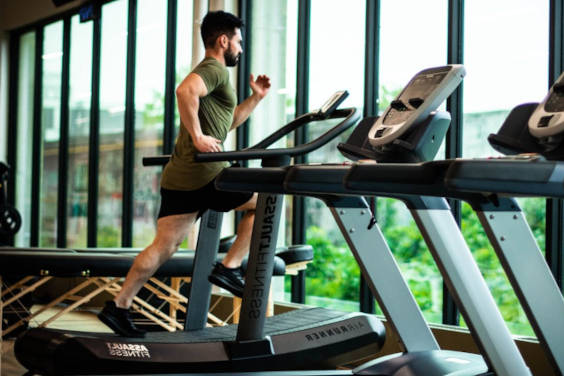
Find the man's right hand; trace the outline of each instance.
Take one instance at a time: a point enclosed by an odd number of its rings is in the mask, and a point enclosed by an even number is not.
[[[206,135],[202,135],[193,140],[195,148],[200,152],[222,152],[221,145],[221,141],[211,136]]]

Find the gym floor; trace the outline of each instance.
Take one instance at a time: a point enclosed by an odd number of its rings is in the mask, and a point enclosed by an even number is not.
[[[101,332],[110,332],[110,329],[100,322],[93,311],[73,311],[52,322],[48,327],[50,328],[74,330]],[[27,370],[16,360],[13,349],[14,343],[14,339],[11,339],[2,341],[2,351],[0,376],[22,376]],[[42,315],[48,317],[52,316],[56,307],[37,316],[37,322],[43,322]],[[32,311],[41,307],[39,306],[33,306]],[[33,326],[32,322],[29,326]]]

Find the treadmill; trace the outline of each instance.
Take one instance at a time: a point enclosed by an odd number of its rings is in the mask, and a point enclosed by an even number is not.
[[[30,329],[18,338],[15,344],[16,358],[32,373],[47,375],[104,374],[204,373],[266,371],[300,369],[333,369],[342,364],[359,360],[378,351],[384,342],[385,332],[383,324],[374,316],[357,313],[346,313],[318,308],[298,310],[267,318],[266,313],[282,200],[259,194],[246,275],[246,281],[239,324],[220,327],[204,328],[207,305],[194,303],[193,295],[199,295],[198,279],[203,283],[210,271],[219,239],[221,219],[218,212],[208,211],[203,215],[195,258],[186,330],[175,332],[148,332],[145,338],[126,338],[111,334],[76,332],[40,328]],[[252,148],[236,152],[202,153],[197,155],[197,161],[261,159],[263,166],[281,166],[289,163],[292,157],[305,154],[324,145],[357,123],[360,116],[356,108],[336,109],[349,93],[337,92],[318,110],[300,116]],[[287,134],[307,124],[329,119],[341,121],[314,141],[289,149],[265,149]],[[202,312],[195,314],[189,310],[191,306]],[[192,314],[197,322],[190,323]]]
[[[484,355],[485,363],[479,355],[441,350],[424,319],[377,225],[370,220],[370,210],[365,200],[358,193],[343,188],[343,180],[351,166],[333,165],[298,165],[282,168],[245,169],[233,167],[223,170],[216,183],[218,189],[242,191],[252,182],[255,190],[273,195],[288,194],[308,195],[322,199],[329,207],[361,269],[364,277],[401,342],[404,352],[372,361],[352,371],[355,375],[474,375],[487,374],[490,370],[501,375],[530,375],[529,371],[524,363],[467,247],[444,199],[406,194],[395,194],[393,190],[386,191],[386,196],[403,200],[411,210],[448,285],[472,328],[472,332]],[[366,118],[357,127],[347,142],[339,147],[344,154],[355,159],[361,157],[389,163],[393,161],[408,162],[433,159],[450,124],[450,116],[446,113],[430,113],[460,84],[465,69],[457,64],[420,71],[380,118]],[[367,146],[369,135],[380,138],[376,148]]]
[[[517,202],[514,196],[564,198],[564,147],[562,140],[564,125],[564,74],[562,74],[541,103],[528,103],[517,106],[509,114],[498,132],[490,135],[488,139],[493,148],[507,155],[503,158],[461,159],[406,165],[384,166],[354,166],[346,179],[346,186],[352,189],[408,192],[417,191],[427,195],[456,198],[468,202],[477,214],[539,341],[551,366],[557,374],[564,375],[564,299]]]

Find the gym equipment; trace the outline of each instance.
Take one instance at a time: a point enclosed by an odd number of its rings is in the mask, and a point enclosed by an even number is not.
[[[430,68],[414,76],[397,97],[375,122],[368,134],[368,140],[372,146],[380,146],[388,144],[392,141],[397,139],[414,125],[421,122],[445,100],[444,93],[450,93],[456,89],[465,75],[465,71],[462,66],[451,65],[447,67]]]
[[[488,139],[492,147],[509,156],[496,158],[460,159],[399,166],[356,166],[352,168],[347,180],[348,187],[364,189],[369,186],[377,190],[392,190],[396,192],[411,192],[415,189],[427,195],[456,198],[468,202],[477,215],[498,257],[539,341],[555,371],[559,374],[564,374],[564,299],[517,202],[512,196],[547,197],[564,198],[563,182],[564,174],[562,132],[558,121],[564,109],[561,87],[564,75],[561,75],[542,102],[519,105],[510,112],[497,134],[491,134]],[[547,116],[551,118],[547,121],[542,119]],[[542,131],[537,133],[539,125]]]
[[[514,343],[449,210],[446,200],[419,196],[417,190],[398,195],[393,189],[380,191],[364,190],[363,194],[372,195],[376,194],[399,199],[405,202],[415,219],[448,285],[472,330],[473,335],[481,349],[487,365],[479,355],[440,350],[408,288],[378,227],[371,220],[368,205],[357,193],[343,187],[343,179],[351,167],[342,165],[298,165],[281,168],[254,169],[226,168],[217,179],[217,189],[240,191],[251,182],[259,192],[307,195],[322,199],[330,209],[361,268],[364,276],[388,319],[400,339],[405,352],[375,360],[353,370],[352,374],[381,375],[472,375],[485,374],[490,369],[501,375],[530,374]],[[339,149],[349,156],[375,159],[379,162],[406,161],[431,159],[438,149],[450,122],[450,116],[445,113],[434,113],[416,122],[409,122],[409,115],[417,116],[426,105],[428,114],[445,99],[456,86],[440,80],[459,82],[464,73],[462,66],[446,66],[420,72],[400,94],[414,92],[409,85],[415,85],[431,99],[417,97],[417,106],[404,108],[401,121],[408,130],[393,131],[399,138],[374,146],[366,137],[377,129],[383,124],[375,118],[366,118],[357,127],[346,144],[339,145]],[[421,77],[425,77],[427,87],[421,88]],[[450,70],[458,74],[444,74]]]
[[[239,325],[204,329],[204,323],[198,321],[202,314],[191,314],[190,310],[207,310],[209,303],[208,274],[215,256],[220,230],[221,214],[210,210],[203,214],[194,265],[185,331],[169,333],[148,333],[144,339],[126,338],[110,335],[38,329],[29,330],[16,341],[15,352],[19,361],[31,371],[43,374],[70,374],[208,372],[332,368],[342,363],[359,359],[377,351],[384,338],[384,328],[380,321],[371,316],[354,313],[349,314],[317,308],[295,311],[265,319],[281,206],[274,208],[270,198],[259,195],[256,221],[254,227]],[[239,160],[247,158],[261,158],[264,166],[288,164],[292,156],[301,155],[320,147],[358,122],[359,114],[356,109],[334,110],[346,98],[344,92],[322,108],[329,108],[328,112],[318,111],[300,116],[252,148],[237,152],[207,153],[197,155],[199,161],[226,160]],[[330,118],[343,120],[314,141],[294,148],[265,149],[285,135],[303,125]],[[272,222],[262,221],[265,217]]]
[[[13,335],[33,321],[40,327],[44,327],[65,314],[89,302],[97,295],[106,292],[116,296],[120,289],[119,279],[125,277],[140,249],[123,248],[101,249],[56,249],[0,247],[0,275],[3,281],[1,306],[3,314],[2,336]],[[186,303],[188,299],[178,291],[182,283],[189,279],[192,273],[194,258],[194,250],[178,250],[173,257],[160,267],[152,278],[144,286],[143,290],[150,293],[171,304],[167,313],[155,306],[154,302],[145,300],[146,296],[140,295],[135,300],[133,310],[165,329],[172,331],[184,328],[177,318],[178,311],[186,311],[180,303]],[[288,249],[284,248],[280,249],[275,260],[274,275],[279,276],[296,273],[294,269],[313,257],[311,247],[302,246]],[[56,277],[64,278],[81,277],[85,279],[66,291],[53,294],[41,294],[43,307],[35,312],[30,311],[30,305],[25,302],[38,288]],[[44,314],[48,309],[62,302],[70,302],[67,306],[52,315]],[[180,282],[175,289],[163,282],[163,278],[175,278]],[[207,319],[217,325],[224,325],[224,322],[208,312]],[[223,238],[219,248],[219,253],[225,252],[224,247],[230,243]],[[241,266],[246,270],[246,258]],[[42,320],[36,320],[41,313]],[[216,259],[221,262],[223,255]],[[97,292],[92,292],[93,287]]]
[[[0,305],[2,316],[2,337],[13,335],[25,328],[32,319],[39,327],[43,327],[67,313],[89,302],[98,294],[105,292],[115,295],[121,288],[116,278],[125,277],[135,257],[143,249],[135,248],[96,248],[74,249],[50,248],[31,248],[0,246],[0,275],[3,285],[2,298]],[[181,249],[156,272],[155,278],[151,278],[143,289],[168,301],[170,305],[168,314],[141,298],[137,297],[133,306],[135,311],[165,329],[171,331],[184,328],[177,320],[177,312],[186,310],[177,302],[186,303],[188,299],[177,291],[185,281],[189,279],[193,269],[194,251]],[[301,270],[314,258],[311,246],[299,245],[277,249],[274,270],[274,276],[294,275]],[[31,294],[54,277],[85,277],[85,280],[67,291],[47,298],[42,308],[34,312],[30,312]],[[0,190],[2,188],[0,204],[8,208],[9,218],[19,218],[10,222],[13,226],[9,229],[10,235],[15,235],[21,222],[19,212],[14,208],[6,204],[7,188],[6,183],[10,170],[6,164],[0,162]],[[234,241],[235,236],[220,239],[218,253],[226,253]],[[48,309],[64,301],[72,301],[69,305],[50,316],[44,314]],[[201,312],[203,319],[208,319],[216,325],[226,324],[209,312]],[[171,288],[161,281],[165,277],[178,279],[177,289]],[[246,258],[242,266],[245,271],[247,263]],[[41,313],[42,321],[36,321]]]
[[[414,164],[373,166],[359,165],[352,168],[346,180],[347,187],[354,189],[404,193],[418,192],[424,195],[455,198],[468,202],[477,215],[539,340],[554,370],[560,374],[564,374],[564,355],[561,350],[564,346],[564,300],[560,291],[517,202],[510,196],[527,196],[564,198],[562,186],[564,174],[561,117],[564,110],[564,95],[562,91],[564,75],[561,75],[542,102],[519,105],[512,110],[497,134],[490,135],[488,139],[493,148],[510,156],[498,158],[461,159]],[[535,153],[526,155],[518,153]]]
[[[470,202],[477,214],[500,260],[531,324],[553,367],[558,374],[564,374],[564,298],[542,254],[516,201],[511,196],[564,198],[564,151],[562,122],[564,114],[564,72],[556,81],[542,102],[517,106],[509,115],[497,134],[490,135],[488,139],[492,147],[504,152],[508,156],[491,160],[478,159],[452,161],[445,175],[444,183],[449,191],[480,197],[482,204],[476,198]],[[518,155],[523,152],[532,154]]]

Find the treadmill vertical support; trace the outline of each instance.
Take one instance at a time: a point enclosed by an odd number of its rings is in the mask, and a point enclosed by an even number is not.
[[[281,213],[283,208],[283,195],[273,194],[258,194],[256,211],[250,247],[250,251],[246,275],[246,280],[236,341],[240,343],[264,340],[264,322],[267,308],[275,254],[278,236]]]
[[[374,226],[369,230],[368,226],[371,216],[369,207],[364,198],[360,197],[344,197],[324,200],[335,219],[371,290],[385,314],[388,321],[397,333],[405,351],[414,352],[440,349],[416,302],[378,225]]]
[[[487,203],[471,202],[472,206],[476,212],[485,231],[531,324],[554,369],[564,374],[564,306],[564,299],[552,274],[544,258],[517,202],[511,198],[500,198],[497,206]]]
[[[428,197],[414,197],[414,201],[405,200],[440,270],[447,285],[471,330],[472,334],[484,357],[488,363],[498,375],[531,375],[530,371],[524,361],[503,319],[472,255],[450,211],[445,199]]]
[[[188,303],[184,330],[187,331],[203,329],[206,325],[211,295],[212,285],[208,280],[208,276],[216,259],[220,240],[223,213],[207,210],[202,216],[194,260],[190,290],[188,296]]]

